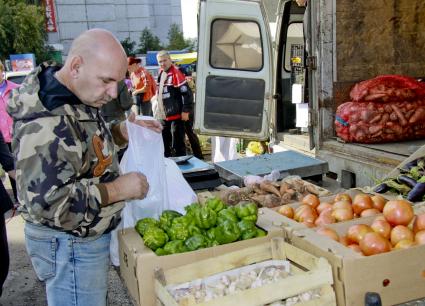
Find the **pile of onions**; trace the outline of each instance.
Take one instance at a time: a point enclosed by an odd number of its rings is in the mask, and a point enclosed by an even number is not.
[[[313,194],[309,194],[304,197],[301,202],[301,205],[295,209],[288,205],[281,206],[278,210],[279,213],[298,222],[302,223],[308,227],[324,226],[338,222],[347,221],[357,217],[363,217],[377,215],[382,212],[387,201],[386,199],[379,195],[372,195],[361,193],[355,195],[353,199],[348,193],[341,193],[336,195],[332,202],[321,202],[319,198]]]
[[[404,200],[388,201],[383,209],[383,215],[377,216],[370,225],[364,224],[357,224],[349,227],[346,234],[340,237],[334,229],[324,227],[318,228],[317,233],[324,235],[350,248],[367,256],[388,252],[394,250],[406,249],[418,245],[425,245],[425,212],[415,215],[409,202]]]

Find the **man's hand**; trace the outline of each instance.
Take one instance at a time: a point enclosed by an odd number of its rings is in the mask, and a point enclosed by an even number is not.
[[[140,126],[145,127],[154,131],[158,133],[161,133],[163,128],[162,124],[159,121],[155,120],[144,120],[136,119],[136,115],[132,112],[128,117],[127,119],[131,122]],[[121,133],[126,140],[128,141],[128,133],[126,124],[125,120],[120,123],[120,129]]]
[[[182,112],[181,115],[181,120],[184,121],[188,121],[189,119],[189,113],[187,112]]]
[[[115,202],[126,200],[141,199],[145,198],[147,194],[149,189],[149,185],[147,181],[146,176],[141,173],[137,172],[132,172],[120,176],[112,182],[105,184],[108,194],[109,201],[108,204],[117,203]]]

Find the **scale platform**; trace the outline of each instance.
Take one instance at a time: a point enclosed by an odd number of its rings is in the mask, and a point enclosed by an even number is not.
[[[176,162],[184,177],[189,184],[193,190],[212,189],[222,184],[222,182],[217,171],[214,166],[199,159],[193,156],[189,155],[188,156],[176,157],[171,158]]]
[[[243,186],[243,178],[248,175],[256,175],[263,176],[270,173],[273,170],[278,170],[280,173],[280,179],[290,175],[297,175],[303,178],[309,178],[319,177],[328,172],[328,163],[325,161],[310,157],[298,152],[289,150],[287,151],[279,152],[275,153],[243,158],[215,163],[215,167],[222,179],[236,185]]]

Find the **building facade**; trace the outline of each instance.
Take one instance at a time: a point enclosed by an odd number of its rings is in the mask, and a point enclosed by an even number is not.
[[[141,32],[147,27],[165,44],[168,42],[167,35],[171,24],[178,24],[182,30],[182,19],[181,4],[180,0],[45,0],[46,4],[52,8],[51,13],[47,8],[48,20],[50,16],[50,22],[54,22],[52,26],[47,25],[48,33],[48,43],[52,45],[58,50],[62,49],[62,54],[67,55],[72,40],[78,36],[81,32],[93,28],[103,28],[108,30],[115,34],[120,41],[128,37],[138,45]]]

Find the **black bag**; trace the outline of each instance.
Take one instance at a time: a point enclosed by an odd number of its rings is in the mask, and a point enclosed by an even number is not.
[[[8,193],[4,187],[3,183],[0,180],[0,214],[3,214],[13,208],[13,203]]]

